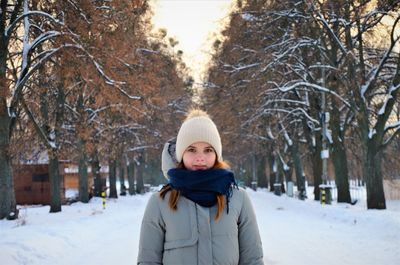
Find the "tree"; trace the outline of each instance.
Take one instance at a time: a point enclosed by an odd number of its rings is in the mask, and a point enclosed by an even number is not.
[[[55,54],[65,47],[70,47],[75,46],[62,43],[52,42],[52,40],[67,34],[61,30],[57,30],[62,28],[62,22],[46,12],[38,11],[30,11],[29,5],[27,0],[18,0],[16,1],[1,1],[1,11],[0,34],[1,38],[0,51],[0,153],[0,219],[7,217],[12,219],[17,217],[17,213],[11,169],[11,161],[9,152],[11,148],[10,143],[20,106],[23,95],[23,90],[26,83],[38,69],[44,65]]]
[[[235,136],[246,137],[251,135],[262,141],[269,138],[266,128],[279,137],[283,136],[279,123],[298,141],[300,150],[309,149],[311,165],[313,169],[315,199],[319,198],[319,186],[322,182],[322,136],[329,139],[338,191],[338,202],[351,202],[349,191],[348,154],[352,149],[347,140],[363,146],[362,156],[356,166],[363,169],[368,191],[368,208],[384,208],[381,165],[382,153],[398,134],[399,126],[395,114],[398,97],[398,54],[393,50],[399,40],[395,33],[398,28],[398,2],[376,1],[327,1],[321,2],[305,1],[301,2],[289,1],[240,1],[237,9],[232,13],[230,24],[223,32],[224,40],[216,42],[214,59],[209,72],[205,101],[209,108],[224,108],[222,121],[228,122],[231,115],[238,118],[236,123],[232,122],[234,132],[229,133]],[[332,133],[328,131],[322,134],[322,127],[327,110],[331,113],[330,126]],[[273,150],[279,151],[281,146],[289,141],[275,141]],[[323,93],[326,97],[325,111],[321,99]],[[386,26],[379,26],[386,18],[390,21]],[[269,124],[261,131],[257,130],[265,124],[265,117]],[[359,131],[359,139],[355,137],[354,131]],[[280,112],[282,119],[275,119]],[[374,38],[374,43],[367,40]],[[248,152],[249,148],[241,145]]]
[[[341,31],[335,29],[337,25],[329,23],[322,12],[317,11],[316,6],[312,7],[315,12],[315,17],[341,52],[339,69],[346,75],[340,79],[351,96],[349,100],[356,121],[363,153],[362,162],[363,173],[367,188],[367,209],[386,209],[383,187],[382,164],[382,153],[398,133],[400,129],[398,121],[393,114],[395,103],[398,97],[399,83],[399,54],[393,50],[399,39],[395,34],[400,18],[397,11],[400,3],[379,1],[378,2],[366,1],[358,4],[350,1],[345,1],[345,15],[343,19],[348,22],[342,26],[346,29]],[[391,18],[392,23],[386,26],[388,38],[381,38],[388,41],[377,45],[366,41],[371,36],[376,36],[377,30],[381,29],[379,23],[385,18]]]
[[[279,132],[277,114],[281,112],[288,114],[284,121],[291,121],[288,117],[293,116],[295,121],[299,119],[298,106],[291,111],[286,111],[282,105],[296,100],[289,97],[285,99],[279,98],[282,94],[273,86],[268,83],[274,76],[274,72],[268,72],[268,66],[274,59],[267,45],[276,45],[277,41],[268,36],[285,36],[286,32],[278,31],[289,26],[283,21],[277,27],[271,28],[269,18],[273,16],[269,10],[280,3],[271,3],[267,1],[247,1],[238,10],[232,13],[230,25],[223,32],[225,38],[223,44],[216,42],[214,60],[209,71],[208,82],[205,91],[206,98],[205,105],[217,115],[223,117],[219,119],[222,124],[228,124],[228,134],[243,139],[252,144],[235,145],[237,138],[231,138],[232,143],[228,146],[240,147],[232,153],[247,154],[249,150],[256,151],[252,146],[262,146],[261,150],[257,150],[258,156],[267,157],[265,150],[278,152],[284,141],[278,141],[272,136],[271,131],[274,127],[278,130],[276,134],[283,138],[283,134]],[[277,73],[278,80],[288,73],[281,73],[276,69],[277,65],[272,65]],[[296,101],[301,103],[302,99]]]

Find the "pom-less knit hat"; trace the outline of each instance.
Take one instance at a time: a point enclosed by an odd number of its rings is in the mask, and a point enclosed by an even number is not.
[[[205,142],[211,145],[214,149],[216,153],[218,161],[222,161],[222,148],[221,139],[218,130],[216,126],[207,113],[201,110],[192,110],[188,115],[186,119],[183,123],[178,133],[176,143],[176,159],[178,163],[182,161],[183,154],[186,148],[190,145],[196,142]]]

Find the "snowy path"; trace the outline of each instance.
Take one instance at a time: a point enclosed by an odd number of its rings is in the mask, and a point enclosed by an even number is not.
[[[400,202],[388,202],[388,210],[383,211],[367,210],[361,205],[352,206],[337,204],[322,206],[313,200],[301,201],[284,196],[278,197],[264,190],[255,192],[247,189],[255,207],[263,243],[266,265],[335,265],[339,264],[352,265],[398,265],[400,258]],[[117,200],[108,200],[106,210],[102,210],[101,199],[94,199],[88,204],[77,203],[70,206],[63,206],[61,213],[48,214],[49,207],[34,207],[22,209],[21,214],[25,217],[16,221],[0,221],[0,260],[2,265],[33,264],[41,265],[52,264],[136,264],[136,259],[141,218],[150,193],[144,195],[121,197]]]

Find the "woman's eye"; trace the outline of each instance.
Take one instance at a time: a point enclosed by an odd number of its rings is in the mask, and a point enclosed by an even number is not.
[[[195,149],[193,148],[188,148],[187,151],[190,152],[195,152]]]
[[[209,148],[204,151],[207,153],[215,152],[212,150],[214,149]]]

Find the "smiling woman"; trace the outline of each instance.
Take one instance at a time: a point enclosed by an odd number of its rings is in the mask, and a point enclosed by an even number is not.
[[[212,42],[210,38],[211,34],[219,32],[220,28],[230,9],[232,0],[151,0],[154,12],[153,22],[156,29],[163,28],[167,29],[168,35],[176,39],[179,43],[175,48],[183,51],[183,59],[186,64],[192,71],[195,81],[200,81],[202,73],[207,62],[210,58],[209,54]]]

